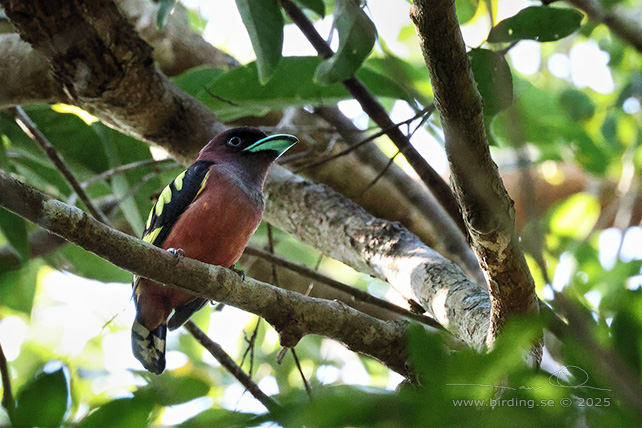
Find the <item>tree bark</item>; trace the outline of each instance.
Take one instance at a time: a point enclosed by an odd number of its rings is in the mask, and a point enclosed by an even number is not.
[[[533,280],[518,242],[514,227],[515,214],[512,201],[506,191],[491,156],[483,122],[482,101],[476,86],[455,12],[455,3],[451,0],[416,0],[411,11],[411,18],[416,25],[422,50],[429,71],[437,108],[441,116],[446,142],[446,149],[451,169],[451,183],[463,214],[471,239],[471,244],[485,274],[489,289],[492,306],[488,339],[487,343],[491,348],[504,323],[512,316],[538,312],[538,303]],[[541,357],[541,349],[535,349],[533,355],[538,362]]]

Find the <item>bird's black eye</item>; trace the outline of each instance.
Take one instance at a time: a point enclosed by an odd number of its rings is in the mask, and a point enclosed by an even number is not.
[[[231,147],[238,147],[240,146],[242,142],[241,138],[237,136],[233,136],[228,140],[227,145]]]

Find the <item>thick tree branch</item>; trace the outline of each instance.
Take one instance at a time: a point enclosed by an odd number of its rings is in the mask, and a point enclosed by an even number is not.
[[[68,100],[100,118],[103,122],[139,139],[165,146],[181,141],[181,146],[172,144],[172,152],[183,160],[189,159],[214,135],[222,131],[225,127],[199,102],[179,89],[155,68],[150,46],[140,38],[132,26],[121,14],[112,1],[98,0],[88,7],[82,1],[42,0],[30,2],[15,0],[1,0],[1,4],[22,38],[48,59],[54,78],[63,88]]]
[[[190,68],[202,65],[225,68],[236,66],[238,62],[226,53],[214,47],[189,27],[184,9],[178,4],[169,18],[166,26],[159,30],[156,25],[156,16],[159,4],[144,0],[117,0],[116,3],[121,11],[134,26],[141,36],[154,50],[154,59],[162,71],[169,76],[178,75]],[[0,63],[0,79],[3,83],[0,87],[0,108],[37,103],[71,102],[51,75],[47,58],[22,40],[17,33],[0,34],[0,57],[4,58]]]
[[[267,205],[264,216],[266,220],[305,243],[361,272],[386,280],[407,300],[419,302],[428,313],[457,337],[476,349],[483,349],[487,335],[490,306],[487,292],[471,280],[454,264],[424,244],[400,225],[375,218],[353,202],[323,185],[313,183],[295,175],[283,168],[273,168],[266,186]]]
[[[399,315],[422,323],[434,328],[440,329],[443,327],[431,318],[413,313],[408,310],[398,306],[385,300],[380,299],[368,293],[335,280],[305,266],[291,262],[259,248],[248,246],[243,253],[260,257],[273,264],[273,266],[280,266],[297,273],[309,279],[345,293],[360,301],[374,305]]]
[[[168,76],[176,76],[194,67],[204,65],[221,68],[232,68],[239,65],[238,61],[228,54],[216,48],[206,41],[190,27],[186,11],[180,2],[176,4],[165,26],[159,29],[156,23],[156,19],[160,3],[146,0],[114,0],[120,10],[134,26],[139,35],[154,49],[154,58],[157,62],[160,69]]]
[[[637,15],[639,19],[636,19],[622,7],[616,6],[608,10],[597,0],[565,0],[569,3],[587,13],[592,20],[605,25],[615,34],[631,45],[642,54],[642,25],[639,18],[639,12]],[[550,3],[550,1],[543,0],[543,3]]]
[[[514,211],[513,204],[504,187],[495,164],[491,158],[483,122],[481,98],[475,84],[452,0],[416,0],[411,10],[411,16],[417,28],[421,46],[430,74],[436,104],[441,116],[446,142],[446,149],[452,173],[451,181],[471,238],[471,243],[487,279],[492,303],[491,320],[488,343],[491,347],[504,322],[512,316],[537,311],[538,307],[534,284],[514,230]]]
[[[410,373],[406,365],[406,329],[409,322],[391,321],[382,321],[359,312],[339,302],[312,298],[248,278],[243,281],[234,271],[186,258],[177,261],[171,253],[106,226],[79,210],[47,196],[0,171],[0,205],[48,230],[126,270],[198,296],[228,304],[256,314],[267,320],[279,332],[283,346],[292,347],[306,334],[320,334],[340,341],[353,351],[362,353],[378,360],[391,369],[406,376]]]

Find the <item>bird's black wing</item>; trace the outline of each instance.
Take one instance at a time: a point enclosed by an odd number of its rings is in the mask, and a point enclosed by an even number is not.
[[[163,189],[156,203],[151,210],[148,217],[142,239],[156,246],[161,246],[180,217],[203,190],[208,179],[210,167],[214,163],[210,161],[197,161],[185,171],[177,176],[172,182]],[[202,298],[198,298],[176,309],[168,322],[170,329],[178,328],[198,310],[206,304],[207,300]],[[133,277],[133,288],[135,291],[139,281],[138,276]],[[133,297],[136,298],[136,292]]]
[[[169,234],[178,219],[198,196],[204,188],[207,181],[209,170],[213,162],[209,161],[197,161],[185,171],[177,176],[171,183],[164,188],[155,204],[151,210],[148,217],[142,239],[156,246],[161,246]]]

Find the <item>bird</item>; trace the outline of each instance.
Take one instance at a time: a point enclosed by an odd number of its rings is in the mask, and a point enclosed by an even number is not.
[[[164,188],[149,214],[142,237],[143,240],[171,252],[178,258],[185,256],[207,263],[233,269],[261,220],[264,208],[263,187],[270,165],[298,141],[295,136],[284,134],[268,135],[255,127],[240,127],[227,130],[211,139],[201,150],[195,162]],[[136,313],[131,336],[133,354],[148,371],[158,375],[164,371],[166,362],[165,355],[167,329],[173,330],[184,324],[192,315],[206,304],[207,300],[139,276],[134,275],[132,283]],[[236,271],[244,277],[243,271]]]

